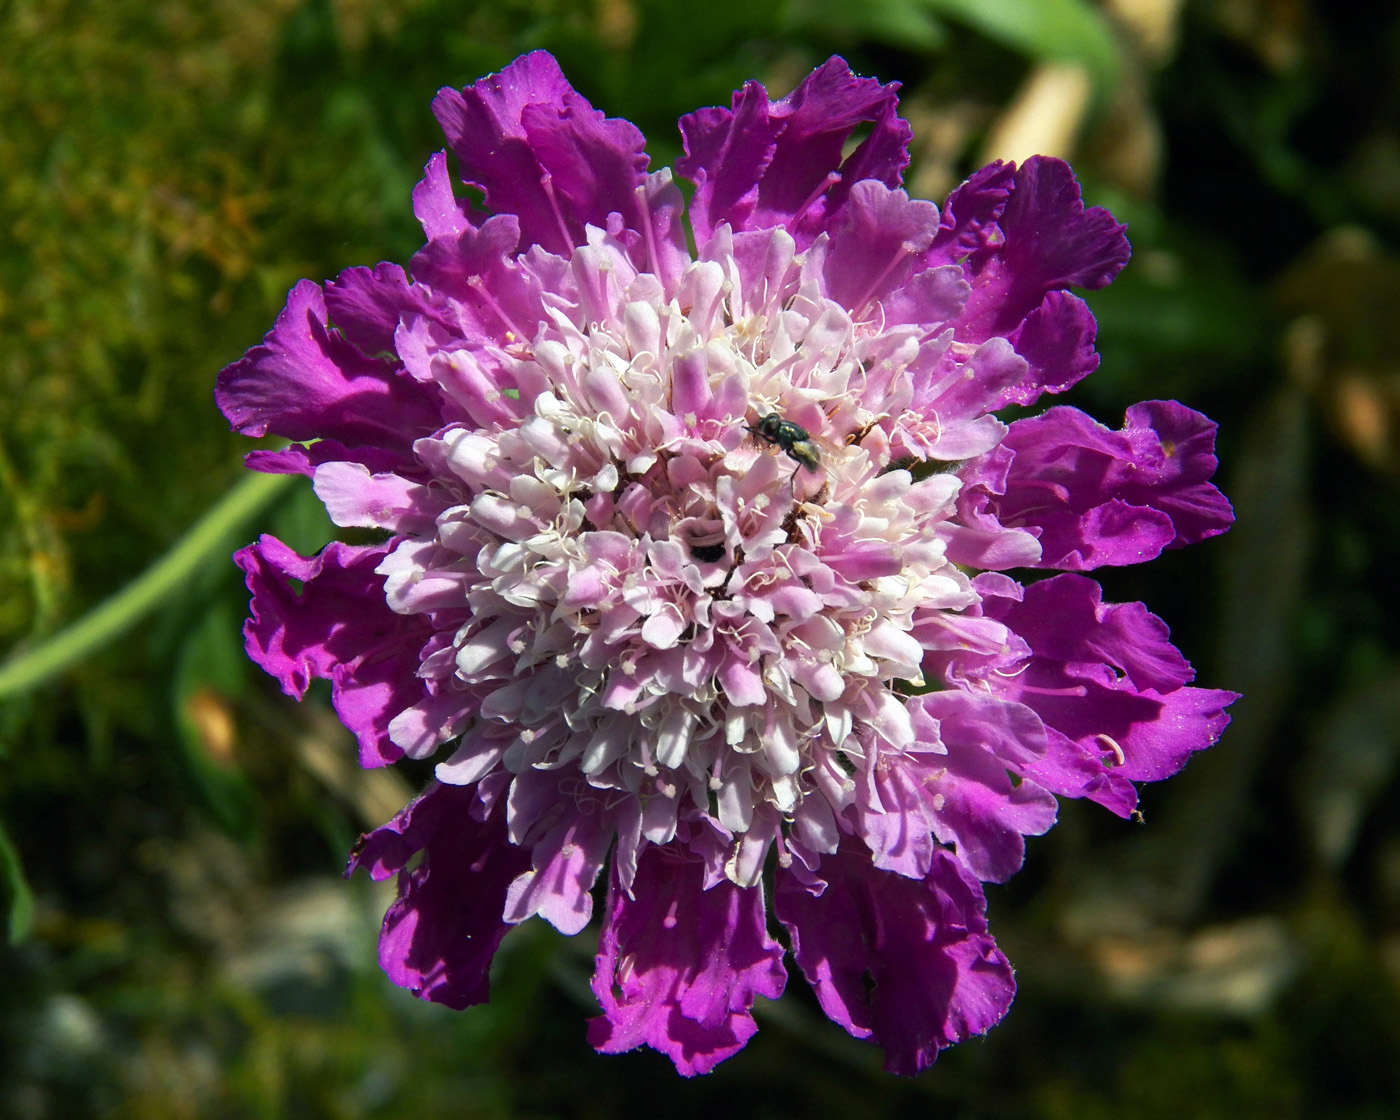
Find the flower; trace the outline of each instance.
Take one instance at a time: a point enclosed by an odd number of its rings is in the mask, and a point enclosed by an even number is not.
[[[1175,402],[1135,405],[1117,433],[1064,406],[1007,425],[995,411],[1065,390],[1096,368],[1094,318],[1069,288],[1107,285],[1129,257],[1124,231],[1104,209],[1084,207],[1069,167],[1046,157],[981,169],[938,208],[899,189],[911,129],[896,114],[896,87],[857,77],[835,57],[776,103],[757,82],[681,120],[689,209],[669,170],[649,173],[640,132],[591,108],[543,51],[433,103],[464,180],[482,192],[483,211],[455,196],[444,152],[432,157],[412,200],[428,240],[409,267],[351,268],[323,286],[302,280],[266,340],[219,375],[218,402],[237,431],[296,442],[248,456],[253,469],[308,474],[336,525],[383,531],[380,544],[334,544],[306,559],[270,536],[237,554],[253,596],[246,648],[295,697],[323,677],[367,767],[437,756],[436,780],[395,818],[360,840],[349,865],[399,882],[381,937],[380,961],[395,982],[453,1008],[485,1001],[491,956],[510,927],[537,913],[569,935],[590,923],[595,882],[607,876],[589,1039],[605,1053],[651,1045],[687,1075],[706,1072],[753,1036],[753,1002],[785,988],[784,948],[769,931],[765,881],[795,961],[835,1023],[884,1047],[889,1070],[915,1074],[944,1047],[995,1025],[1013,998],[1012,969],[988,932],[981,883],[1006,881],[1023,862],[1024,838],[1052,827],[1059,796],[1088,797],[1127,817],[1139,782],[1166,777],[1221,734],[1234,693],[1198,688],[1163,624],[1140,604],[1105,605],[1085,569],[1141,561],[1226,530],[1231,508],[1212,484],[1214,424]],[[1065,571],[1024,585],[1003,573],[1017,567]]]

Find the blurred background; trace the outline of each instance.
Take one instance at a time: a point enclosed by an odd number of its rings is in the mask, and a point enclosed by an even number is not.
[[[102,0],[0,0],[0,652],[0,913],[0,1116],[81,1118],[701,1116],[1178,1117],[1392,1117],[1400,1113],[1400,16],[1394,4],[1313,0],[703,0]],[[937,200],[985,160],[1047,152],[1072,159],[1090,198],[1128,222],[1136,255],[1114,286],[1094,296],[1103,366],[1067,398],[1115,428],[1130,402],[1174,397],[1220,421],[1221,482],[1240,516],[1231,534],[1134,569],[1100,571],[1110,601],[1143,599],[1169,623],[1205,685],[1244,692],[1226,737],[1172,781],[1143,790],[1144,827],[1071,802],[1011,885],[989,888],[991,927],[1019,970],[1020,993],[1006,1022],[910,1081],[882,1074],[879,1054],[826,1022],[800,980],[760,1014],[758,1038],[710,1077],[686,1083],[654,1052],[599,1058],[583,1041],[593,944],[531,921],[504,942],[491,1005],[455,1014],[390,987],[374,959],[383,889],[339,878],[350,843],[410,797],[416,775],[362,772],[321,691],[298,707],[243,658],[239,633],[247,596],[227,554],[265,530],[312,551],[331,534],[308,485],[243,481],[243,451],[212,404],[213,375],[263,336],[295,280],[411,255],[421,242],[408,197],[429,155],[443,145],[428,105],[439,86],[468,84],[532,47],[548,47],[593,104],[642,126],[656,167],[680,154],[675,118],[759,77],[777,97],[833,52],[860,73],[903,82],[902,109],[916,130],[910,192]]]

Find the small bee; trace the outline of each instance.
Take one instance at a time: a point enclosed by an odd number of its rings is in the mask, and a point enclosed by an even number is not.
[[[820,469],[821,464],[819,452],[809,433],[796,423],[784,419],[777,413],[770,413],[760,418],[756,424],[747,426],[750,433],[772,445],[780,447],[788,457],[815,473]]]

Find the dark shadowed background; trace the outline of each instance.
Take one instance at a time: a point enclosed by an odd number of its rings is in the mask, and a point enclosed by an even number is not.
[[[589,0],[104,0],[0,0],[0,651],[0,881],[0,1114],[6,1117],[257,1118],[732,1116],[1392,1118],[1400,1107],[1400,94],[1400,18],[1393,4],[1282,0],[786,0]],[[491,1005],[456,1014],[394,989],[377,970],[374,942],[385,891],[338,877],[351,842],[406,801],[420,775],[362,773],[321,692],[297,707],[241,655],[245,592],[227,554],[265,529],[312,551],[331,531],[307,484],[241,490],[243,450],[211,403],[214,374],[268,330],[291,283],[382,260],[405,262],[421,242],[408,194],[441,138],[428,106],[439,86],[468,84],[531,47],[548,47],[594,105],[642,126],[656,167],[680,154],[675,118],[759,77],[776,97],[833,52],[861,73],[903,82],[903,110],[916,129],[910,193],[938,200],[981,161],[1042,151],[1072,159],[1090,198],[1128,222],[1136,256],[1113,287],[1093,295],[1103,367],[1066,398],[1116,428],[1128,403],[1172,396],[1220,421],[1221,482],[1240,516],[1231,534],[1134,569],[1100,571],[1110,601],[1142,599],[1169,623],[1204,685],[1244,692],[1224,740],[1168,784],[1143,789],[1144,827],[1071,802],[1011,885],[989,888],[991,927],[1018,968],[1020,993],[1006,1022],[907,1082],[880,1072],[879,1054],[825,1021],[800,979],[760,1013],[760,1035],[712,1076],[686,1083],[659,1054],[596,1057],[583,1040],[593,944],[529,922],[501,950]]]

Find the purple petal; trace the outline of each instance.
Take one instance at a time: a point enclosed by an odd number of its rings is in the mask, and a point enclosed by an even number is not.
[[[346,269],[326,284],[324,296],[328,317],[338,330],[366,355],[372,357],[392,352],[394,348],[394,332],[402,318],[412,316],[425,316],[444,323],[448,322],[447,313],[436,306],[429,293],[411,282],[402,268],[396,264],[381,263],[372,270],[364,267]]]
[[[344,654],[354,655],[354,648],[344,638],[357,645],[360,634],[347,635],[346,631],[360,629],[345,620],[361,616],[360,604],[378,601],[382,608],[367,613],[374,619],[369,635],[386,632],[398,617],[384,605],[382,591],[375,597],[376,584],[383,584],[373,571],[388,550],[382,546],[350,546],[334,541],[318,556],[304,558],[275,538],[264,534],[257,543],[235,553],[234,560],[243,569],[252,598],[249,618],[244,627],[248,655],[281,683],[285,693],[300,699],[314,677],[327,679]]]
[[[910,1076],[931,1065],[940,1049],[990,1029],[1008,1010],[1015,989],[1011,966],[987,932],[984,896],[975,878],[949,852],[937,851],[929,874],[922,882],[872,868],[868,854],[848,843],[836,854],[821,857],[820,875],[825,887],[816,895],[790,870],[778,869],[774,910],[791,934],[793,953],[828,1016],[857,1038],[873,1038],[886,1052],[885,1069]]]
[[[954,319],[961,313],[971,289],[957,265],[943,265],[925,269],[907,278],[901,286],[884,296],[881,300],[887,326],[909,323],[931,326],[942,324]]]
[[[734,95],[731,109],[704,109],[680,119],[687,153],[677,162],[676,171],[697,184],[689,212],[697,243],[705,243],[721,223],[727,222],[736,230],[787,226],[808,242],[843,206],[855,182],[874,178],[889,187],[898,187],[908,159],[909,126],[895,115],[897,83],[882,86],[877,80],[855,77],[844,61],[833,56],[784,99],[770,103],[762,86],[752,81]],[[870,136],[843,162],[842,147],[855,128],[866,121],[875,125]]]
[[[1130,253],[1123,227],[1103,207],[1084,208],[1077,181],[1067,163],[1035,155],[1015,170],[1012,190],[997,221],[1005,246],[983,253],[995,254],[994,259],[972,264],[981,268],[959,333],[975,340],[1013,331],[1042,301],[1047,292],[1075,285],[1095,290],[1108,284],[1126,263]],[[991,200],[996,194],[983,188],[983,198]],[[999,170],[988,177],[987,184],[1000,178]]]
[[[1046,754],[1046,733],[1040,718],[1030,708],[995,697],[946,690],[911,700],[917,727],[926,720],[937,720],[938,734],[947,752],[946,757],[922,756],[926,767],[942,766],[945,771],[933,787],[942,798],[932,818],[936,837],[945,844],[955,844],[961,861],[982,881],[1005,882],[1019,869],[1024,859],[1024,836],[1044,834],[1054,824],[1058,806],[1054,795],[1030,781],[1011,782],[1010,770],[1022,772]]]
[[[1035,655],[1062,661],[1093,662],[1109,665],[1133,687],[1171,691],[1190,681],[1195,675],[1185,657],[1169,642],[1170,632],[1165,623],[1141,603],[1102,604],[1102,589],[1093,579],[1067,574],[1040,581],[1027,587],[1022,602],[998,616],[1029,643]]]
[[[649,224],[642,231],[642,238],[632,251],[632,258],[641,270],[651,272],[660,278],[668,295],[673,294],[680,277],[691,261],[684,220],[686,207],[683,193],[673,180],[672,169],[665,168],[646,177],[642,220]]]
[[[1098,368],[1099,357],[1094,347],[1097,324],[1087,305],[1079,297],[1057,289],[1047,293],[1041,303],[1009,337],[1015,350],[1028,362],[1028,374],[1018,383],[1004,391],[1002,404],[1033,404],[1043,393],[1062,393]]]
[[[429,241],[443,237],[454,236],[479,223],[477,215],[469,215],[466,208],[455,196],[445,152],[439,151],[433,155],[425,166],[424,177],[412,191],[413,210]]]
[[[336,440],[322,439],[310,444],[293,444],[280,449],[255,450],[245,455],[244,462],[249,469],[276,474],[301,474],[311,478],[321,464],[333,462],[359,463],[375,474],[398,470],[408,474],[417,473],[405,467],[402,455],[382,448],[370,447],[350,448]]]
[[[215,399],[235,430],[255,438],[270,432],[299,442],[326,436],[352,446],[367,445],[389,449],[410,463],[412,441],[442,426],[440,398],[436,391],[396,372],[389,363],[365,357],[356,346],[328,327],[326,305],[319,286],[303,279],[292,289],[286,306],[265,341],[219,373]]]
[[[482,822],[473,817],[473,790],[434,784],[389,823],[361,838],[353,851],[346,874],[365,866],[376,881],[398,871],[398,897],[385,914],[380,941],[380,963],[393,982],[424,999],[458,1009],[488,1001],[489,969],[495,952],[510,926],[500,918],[508,884],[527,861],[527,853],[509,844],[499,809]],[[411,871],[406,868],[411,858],[421,851],[423,857]]]
[[[1150,402],[1130,408],[1121,432],[1111,431],[1074,408],[1056,407],[1039,416],[1013,422],[999,450],[966,466],[961,473],[966,485],[959,498],[960,508],[974,517],[1038,531],[1042,554],[1037,566],[1084,571],[1107,564],[1126,564],[1154,558],[1164,547],[1179,547],[1226,531],[1234,517],[1228,502],[1208,480],[1217,465],[1213,450],[1215,424],[1199,414],[1174,402]]]
[[[1026,587],[1023,602],[984,595],[986,614],[1007,624],[1029,644],[1032,655],[1017,675],[996,675],[1004,695],[1032,707],[1051,731],[1046,757],[1021,772],[1065,796],[1087,796],[1126,816],[1135,802],[1125,782],[1157,780],[1179,770],[1191,753],[1214,744],[1230,720],[1224,710],[1238,695],[1225,691],[1182,687],[1194,676],[1188,663],[1170,642],[1167,627],[1141,604],[1102,605],[1099,585],[1083,576],[1065,574]]]
[[[824,268],[828,297],[857,313],[901,283],[915,258],[927,248],[938,228],[939,211],[931,202],[910,199],[903,190],[892,190],[874,179],[856,183],[851,189],[848,203],[831,229],[831,245]]]
[[[586,926],[592,915],[591,889],[604,862],[615,832],[595,815],[583,815],[574,810],[575,815],[561,822],[541,838],[532,840],[532,866],[511,884],[504,913],[507,922],[518,923],[538,913],[563,933],[570,935],[578,933]]]
[[[1059,796],[1087,799],[1101,805],[1120,817],[1128,818],[1138,803],[1138,791],[1133,782],[1106,761],[1107,756],[1101,745],[1093,740],[1075,741],[1053,727],[1047,727],[1047,754],[1030,769],[1036,781]]]
[[[644,183],[647,163],[642,134],[626,120],[606,119],[568,84],[552,55],[537,50],[515,60],[500,72],[461,90],[442,89],[432,107],[458,160],[463,179],[484,189],[486,204],[493,212],[517,216],[524,245],[538,244],[555,253],[565,253],[584,242],[585,224],[605,228],[609,213],[622,213],[629,229],[639,229],[637,188]]]
[[[676,172],[697,184],[687,213],[698,244],[709,242],[717,227],[726,221],[737,230],[747,229],[758,198],[758,186],[775,153],[780,129],[772,120],[766,91],[760,83],[751,80],[733,95],[731,110],[716,107],[697,110],[679,119],[686,153],[676,164]]]
[[[488,428],[505,424],[517,425],[528,406],[520,401],[520,389],[497,347],[470,342],[463,344],[456,332],[445,331],[423,318],[417,318],[397,331],[395,345],[406,372],[419,380],[436,384],[459,410],[459,416],[474,428]],[[507,397],[503,390],[516,389],[516,397]],[[491,324],[494,333],[501,330],[497,321]]]
[[[1209,482],[1219,464],[1214,452],[1216,424],[1202,414],[1173,401],[1148,401],[1127,408],[1123,431],[1159,441],[1163,457],[1159,471],[1154,478],[1139,477],[1138,485],[1151,495],[1153,506],[1170,515],[1177,534],[1169,547],[1175,548],[1198,542],[1226,531],[1234,521],[1233,509],[1223,494]],[[1126,496],[1131,500],[1146,504],[1146,496],[1131,488]]]
[[[619,1053],[645,1044],[668,1055],[685,1077],[705,1073],[743,1047],[756,1030],[751,1011],[755,997],[778,998],[786,983],[781,947],[767,934],[762,887],[741,888],[726,880],[704,890],[705,864],[699,860],[675,858],[670,850],[650,846],[639,857],[631,893],[621,889],[615,872],[609,887],[607,920],[601,936],[593,989],[605,1013],[589,1022],[588,1040],[602,1053]]]
[[[921,371],[915,375],[912,407],[926,414],[936,413],[942,423],[949,424],[953,421],[990,419],[997,424],[997,444],[1006,428],[986,414],[999,407],[1009,387],[1019,383],[1026,377],[1028,365],[1005,338],[994,337],[981,344],[966,358],[947,352],[930,371]],[[965,458],[969,456],[953,452],[948,458]]]
[[[345,527],[381,528],[398,534],[421,534],[431,532],[438,516],[451,504],[451,499],[440,490],[412,482],[395,473],[372,473],[360,464],[334,460],[320,466],[315,473],[314,489],[334,524]]]
[[[498,291],[502,282],[518,289],[521,285],[512,256],[520,244],[520,224],[514,215],[498,215],[485,219],[482,224],[432,238],[411,260],[410,267],[415,280],[449,296],[460,305],[452,310],[463,319],[461,324],[437,319],[448,331],[460,335],[463,325],[474,326],[498,337],[506,326],[490,301],[499,303]]]
[[[930,871],[937,848],[933,838],[933,818],[936,793],[923,784],[927,781],[937,782],[939,765],[945,756],[939,754],[928,760],[912,755],[884,757],[877,766],[872,766],[856,789],[856,829],[872,854],[875,867],[913,879],[922,880]]]
[[[1033,155],[1016,171],[1015,186],[1000,222],[1007,237],[1007,257],[1014,269],[1027,269],[1022,285],[1033,280],[1047,291],[1074,285],[1096,291],[1110,283],[1126,263],[1131,252],[1122,226],[1102,207],[1083,208],[1079,186],[1069,165],[1060,159]]]
[[[950,194],[944,205],[939,232],[928,254],[932,262],[941,264],[965,262],[974,276],[986,261],[1004,242],[999,223],[1013,188],[1015,166],[998,161],[979,169]]]
[[[909,146],[913,136],[912,126],[898,115],[898,100],[895,95],[900,83],[891,83],[881,88],[884,95],[880,102],[869,111],[874,114],[870,133],[843,162],[840,170],[841,178],[826,195],[825,213],[834,214],[842,207],[856,184],[874,179],[892,188],[900,185],[909,162]],[[816,216],[813,210],[808,216]]]
[[[418,654],[432,632],[425,620],[402,617],[389,609],[384,597],[383,578],[374,572],[388,546],[350,546],[335,542],[315,557],[305,559],[273,537],[263,536],[257,543],[234,554],[253,596],[244,630],[247,655],[280,682],[287,693],[300,699],[314,676],[332,680],[332,700],[343,722],[358,738],[363,766],[381,766],[402,757],[403,752],[390,741],[388,726],[393,717],[423,696],[423,682],[417,678]]]
[[[981,881],[1005,882],[1020,868],[1024,858],[1024,836],[1042,834],[1053,825],[1058,805],[1052,793],[1031,781],[1012,782],[1010,771],[1020,774],[1046,754],[1046,732],[1039,717],[1029,707],[998,697],[950,690],[908,700],[918,746],[903,754],[882,756],[857,790],[858,830],[874,855],[876,867],[920,880],[931,870],[937,840],[956,847],[958,856]]]

